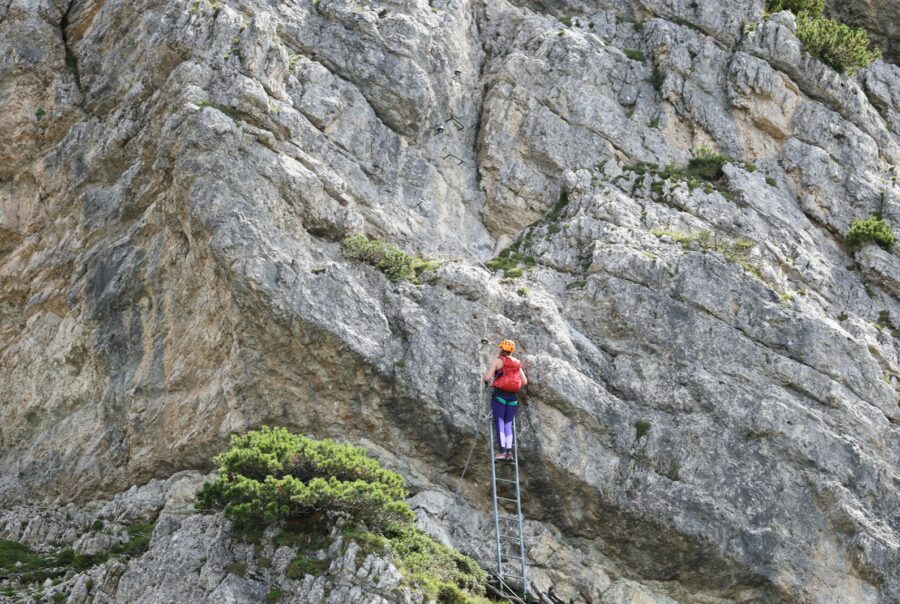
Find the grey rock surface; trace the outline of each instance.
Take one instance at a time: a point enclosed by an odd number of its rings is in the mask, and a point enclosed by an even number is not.
[[[263,581],[221,572],[228,562],[251,563],[218,519],[191,515],[195,471],[205,472],[230,435],[267,423],[359,443],[410,480],[419,521],[429,532],[490,564],[489,488],[484,439],[464,482],[459,477],[483,406],[477,378],[501,336],[517,340],[531,381],[520,421],[529,553],[536,584],[580,601],[892,603],[900,600],[900,360],[897,250],[846,247],[842,237],[854,220],[880,214],[895,231],[900,227],[900,69],[880,61],[849,80],[803,53],[788,12],[761,21],[764,3],[669,2],[392,2],[208,0],[0,0],[0,330],[0,537],[92,553],[122,542],[124,526],[158,516],[150,552],[136,561],[113,560],[90,570],[91,584],[114,602],[165,601],[189,571],[191,597],[264,602]],[[397,282],[340,252],[340,240],[359,231],[443,263],[416,282]],[[357,601],[392,570],[387,562],[341,561],[329,594]],[[703,145],[733,158],[715,183],[677,175]],[[509,279],[480,265],[512,243],[525,273]],[[305,579],[289,593],[326,602],[325,585]],[[79,602],[93,599],[84,575],[66,588]],[[84,536],[98,517],[113,528],[103,536]]]

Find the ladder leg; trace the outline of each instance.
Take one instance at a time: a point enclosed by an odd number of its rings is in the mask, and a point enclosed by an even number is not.
[[[521,497],[519,477],[518,454],[518,439],[515,419],[512,426],[513,432],[514,467],[515,477],[517,521],[519,533],[519,542],[522,584],[522,595],[523,599],[527,597],[528,590],[527,585],[527,567],[525,558],[524,543],[524,534],[523,519],[521,505]]]
[[[502,579],[503,575],[503,571],[501,555],[499,516],[497,494],[496,467],[496,463],[494,457],[494,418],[492,413],[490,416],[491,425],[489,429],[490,438],[489,439],[489,455],[491,467],[492,496],[493,504],[493,514],[495,526],[497,569],[498,576]],[[500,586],[501,596],[503,593],[503,583],[501,582]]]

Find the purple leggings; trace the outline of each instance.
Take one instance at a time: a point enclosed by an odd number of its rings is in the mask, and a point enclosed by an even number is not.
[[[501,451],[511,451],[513,446],[513,422],[519,405],[511,405],[500,403],[495,396],[492,403],[493,422],[497,437],[498,446]]]

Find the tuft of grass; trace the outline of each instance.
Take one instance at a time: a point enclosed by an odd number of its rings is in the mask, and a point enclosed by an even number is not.
[[[889,225],[881,218],[877,216],[873,216],[863,220],[854,220],[844,237],[845,242],[848,246],[855,247],[867,242],[874,242],[884,249],[889,250],[895,241],[895,237]]]
[[[846,312],[843,311],[838,315],[837,320],[841,322],[845,321],[849,318]]]
[[[111,549],[112,553],[123,555],[130,557],[138,557],[148,550],[154,526],[154,523],[136,523],[126,527],[129,539],[126,543],[117,545]]]
[[[723,155],[718,154],[708,147],[702,146],[693,152],[693,156],[689,161],[685,175],[689,177],[699,178],[711,182],[718,182],[724,177],[723,166],[733,160]]]
[[[649,122],[649,126],[652,128],[656,128],[658,127],[660,122],[660,118],[658,116],[656,117],[655,117]]]
[[[283,591],[277,588],[273,588],[267,593],[266,600],[267,604],[274,604],[278,602],[283,596]]]
[[[241,577],[245,576],[247,569],[247,563],[234,561],[225,565],[224,569],[229,573],[234,574]]]
[[[570,16],[566,16],[559,19],[560,23],[567,27],[571,27],[572,25],[572,17]]]
[[[637,419],[634,424],[636,436],[636,440],[639,440],[645,436],[649,432],[651,425],[649,421],[642,419]]]
[[[239,113],[223,105],[215,103],[205,99],[202,99],[195,104],[201,108],[212,108],[224,114],[236,122],[238,119]]]
[[[655,68],[652,73],[649,80],[657,92],[661,91],[661,89],[665,79],[665,73],[661,71],[657,68]]]
[[[666,474],[669,479],[673,481],[678,481],[680,477],[680,471],[681,467],[679,462],[673,460],[670,464],[670,466]]]
[[[424,272],[434,270],[440,265],[440,261],[429,261],[417,256],[411,255],[391,245],[376,239],[371,240],[361,234],[356,234],[345,239],[341,244],[341,251],[348,257],[363,261],[381,270],[393,282],[406,281],[417,283],[419,278]]]
[[[302,579],[305,575],[320,576],[326,572],[330,563],[326,560],[321,560],[302,554],[298,554],[290,563],[285,571],[285,576],[290,579]]]
[[[525,297],[528,295],[529,291],[528,289],[523,287],[524,288],[519,288],[516,293],[521,297]]]
[[[43,118],[46,114],[44,109],[40,107],[35,111],[35,116],[37,120],[39,120]]]
[[[642,62],[645,61],[645,54],[641,50],[635,49],[625,49],[623,52],[629,59]]]
[[[770,187],[777,188],[777,181],[772,177],[766,177],[765,181]]]
[[[91,531],[96,532],[98,532],[102,530],[104,526],[104,524],[102,520],[98,518],[92,523],[91,527]]]
[[[579,289],[584,289],[588,283],[584,280],[577,280],[572,282],[571,282],[566,285],[566,290],[569,291]]]
[[[65,64],[68,70],[73,73],[77,73],[78,69],[78,62],[77,58],[71,50],[67,48],[65,54]]]

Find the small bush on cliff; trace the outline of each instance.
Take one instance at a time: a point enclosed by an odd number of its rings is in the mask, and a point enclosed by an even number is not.
[[[401,476],[380,467],[377,461],[368,457],[362,449],[328,440],[316,441],[280,428],[264,429],[233,437],[230,449],[215,459],[220,471],[217,480],[204,486],[198,494],[198,504],[201,508],[221,509],[239,525],[266,524],[289,518],[309,516],[316,512],[340,512],[373,530],[385,530],[395,522],[410,522],[413,516],[404,499],[406,495],[405,482]]]
[[[885,249],[889,249],[895,241],[895,236],[890,227],[883,219],[874,216],[867,219],[861,220],[856,220],[852,222],[849,229],[844,238],[847,245],[852,246],[857,246],[870,241],[875,243]]]
[[[870,42],[867,32],[860,28],[854,28],[824,16],[812,16],[802,13],[797,16],[797,36],[803,44],[805,50],[840,73],[851,76],[858,70],[881,58],[881,52],[877,49],[870,49]]]
[[[384,242],[377,240],[370,240],[362,234],[357,234],[344,239],[341,245],[341,250],[346,256],[363,261],[376,267],[386,274],[394,282],[405,280],[416,281],[423,272],[435,269],[440,263],[436,261],[428,261],[419,257],[408,254]]]
[[[215,458],[219,473],[215,481],[204,485],[198,493],[197,508],[203,510],[221,510],[240,527],[286,522],[288,530],[317,532],[311,540],[305,540],[296,535],[283,538],[281,544],[296,543],[302,550],[313,550],[323,545],[321,539],[328,531],[318,519],[340,516],[345,520],[345,535],[367,545],[389,550],[396,556],[407,579],[414,582],[431,598],[441,602],[480,603],[487,575],[472,559],[431,539],[413,525],[414,515],[405,500],[407,494],[404,478],[384,468],[360,448],[327,440],[318,441],[278,428],[265,428],[232,438],[230,449]],[[296,575],[324,572],[324,567],[314,565],[302,552],[295,560],[291,572]]]

